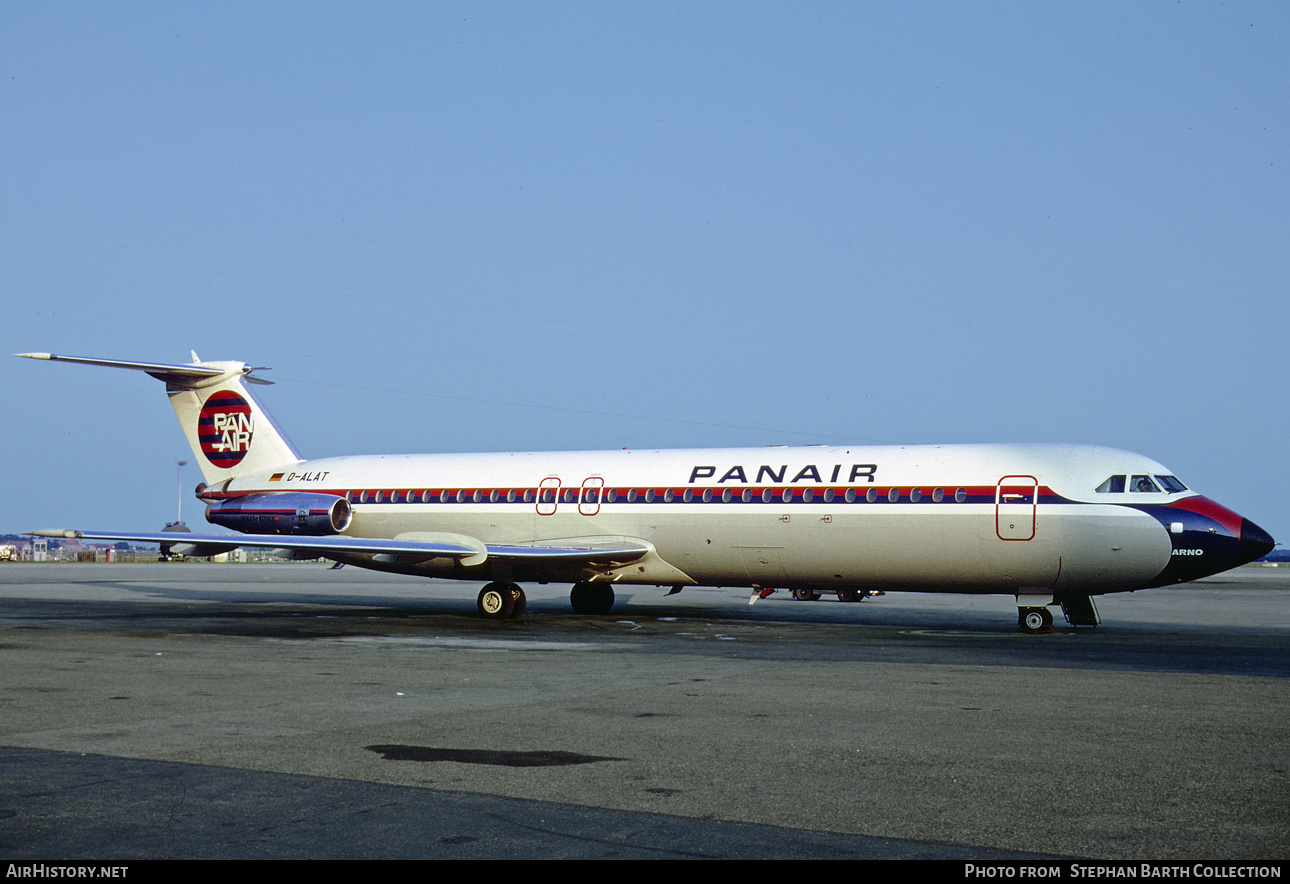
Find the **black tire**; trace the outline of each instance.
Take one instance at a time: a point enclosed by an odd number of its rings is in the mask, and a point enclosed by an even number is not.
[[[856,590],[848,588],[845,588],[837,590],[837,597],[840,602],[845,602],[847,603],[859,601],[859,596]]]
[[[527,604],[526,596],[522,588],[514,584],[510,584],[510,589],[512,600],[512,609],[509,616],[513,619],[521,617],[525,612]]]
[[[1051,611],[1045,607],[1038,608],[1025,608],[1020,610],[1020,625],[1025,632],[1035,633],[1051,628],[1053,620]]]
[[[600,615],[607,614],[612,608],[615,598],[612,587],[606,583],[581,582],[573,585],[571,592],[570,601],[576,613],[590,615]]]
[[[502,620],[512,616],[514,605],[514,597],[511,590],[512,585],[498,582],[488,583],[480,592],[477,601],[479,612],[486,619]]]

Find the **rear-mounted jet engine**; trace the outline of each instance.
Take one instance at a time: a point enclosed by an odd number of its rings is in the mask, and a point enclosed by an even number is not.
[[[218,501],[208,504],[206,515],[208,521],[243,533],[320,536],[343,533],[352,519],[352,508],[345,498],[326,494],[283,492],[271,492],[247,495],[233,500]]]

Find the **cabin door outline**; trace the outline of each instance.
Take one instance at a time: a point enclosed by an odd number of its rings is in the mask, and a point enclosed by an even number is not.
[[[585,479],[582,484],[580,491],[578,505],[578,512],[585,516],[593,516],[598,514],[604,486],[604,478],[597,476],[593,476]]]
[[[1028,475],[1005,475],[996,484],[995,502],[996,534],[1003,541],[1028,541],[1035,538],[1037,525],[1037,505],[1039,494],[1039,484],[1036,477]]]
[[[536,501],[536,511],[538,515],[551,515],[555,513],[558,507],[560,491],[560,479],[556,476],[548,476],[540,481]]]

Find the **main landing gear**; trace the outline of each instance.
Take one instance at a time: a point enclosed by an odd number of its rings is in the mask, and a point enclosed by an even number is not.
[[[612,586],[604,582],[581,582],[573,585],[570,597],[571,603],[576,613],[602,615],[608,613],[614,604],[615,596]]]
[[[526,597],[523,591],[518,585],[512,583],[494,582],[488,584],[480,591],[477,602],[480,614],[487,619],[500,619],[516,618],[522,615],[526,608]]]
[[[526,610],[526,597],[522,589],[516,584],[498,581],[487,584],[480,592],[477,600],[479,613],[486,619],[500,620],[519,618]],[[615,600],[615,595],[611,585],[604,582],[581,582],[573,585],[570,597],[571,604],[577,613],[602,615],[610,612]]]

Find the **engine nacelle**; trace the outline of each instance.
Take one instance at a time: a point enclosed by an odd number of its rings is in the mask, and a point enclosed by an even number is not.
[[[265,492],[251,494],[232,500],[219,501],[208,504],[206,513],[207,521],[244,533],[261,534],[284,534],[317,536],[342,533],[349,525],[352,517],[352,508],[346,498],[324,494],[288,492]]]

